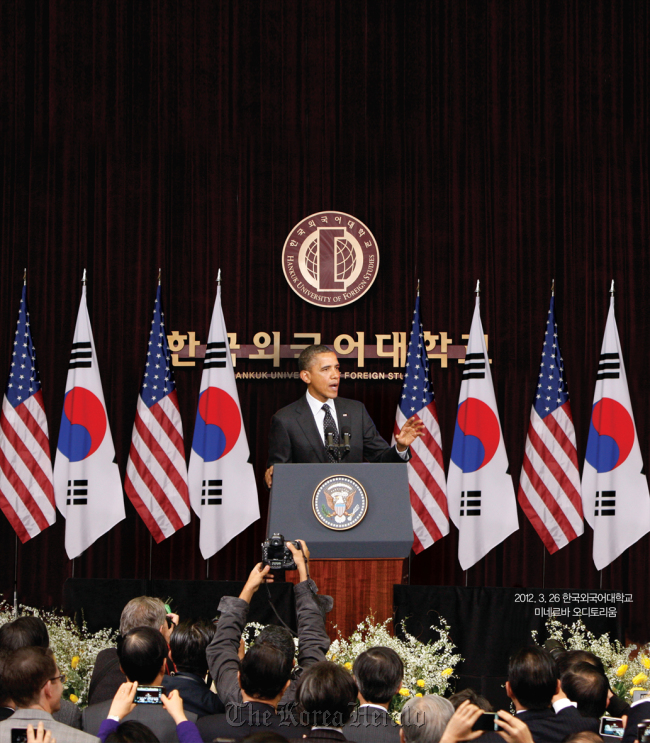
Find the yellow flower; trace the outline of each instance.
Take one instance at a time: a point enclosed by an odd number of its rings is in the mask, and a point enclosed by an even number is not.
[[[644,691],[646,690],[642,687],[635,686],[629,690],[630,697],[631,696],[633,696],[634,692],[635,691],[639,690],[640,691]]]
[[[620,677],[624,676],[628,669],[628,665],[627,664],[623,664],[616,670],[616,674],[619,678]]]
[[[443,677],[447,677],[451,675],[453,673],[453,669],[451,668],[447,668],[442,671],[441,674]]]
[[[643,673],[639,673],[632,679],[632,683],[636,686],[643,683],[648,680],[648,676],[647,675]]]
[[[79,698],[74,694],[70,694],[70,701],[76,704],[79,700]]]
[[[643,657],[641,660],[642,665],[647,669],[650,669],[650,658],[648,657]]]
[[[344,665],[345,668],[349,670],[353,669],[352,668],[352,664],[350,662],[346,662]]]
[[[336,661],[337,656],[338,655],[334,654],[331,659],[332,662]]]
[[[71,666],[74,671],[78,666],[80,660],[79,656],[74,656],[71,660]]]
[[[423,688],[425,687],[425,683],[424,680],[420,679],[416,681],[416,683],[418,687]]]
[[[414,695],[417,697],[421,697],[423,696],[422,693],[419,692]]]
[[[410,696],[411,692],[407,688],[403,687],[399,689],[399,694],[406,697],[409,696]]]

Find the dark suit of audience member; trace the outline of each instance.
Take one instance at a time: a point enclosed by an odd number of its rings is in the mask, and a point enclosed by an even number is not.
[[[117,690],[127,679],[120,669],[118,656],[116,648],[106,648],[98,653],[93,669],[89,686],[89,704],[92,705],[112,700]]]
[[[606,711],[608,698],[609,684],[605,675],[595,666],[587,662],[581,662],[569,667],[561,677],[561,686],[568,699],[576,703],[578,710],[582,716],[598,720]]]
[[[352,715],[350,720],[343,729],[343,733],[359,743],[399,743],[399,726],[393,721],[388,712],[388,707],[393,697],[401,687],[403,675],[403,663],[395,651],[386,647],[374,647],[360,654],[354,662],[353,674],[359,690],[358,694],[360,706]]]
[[[177,670],[175,674],[165,676],[162,683],[168,695],[173,688],[178,690],[182,699],[185,711],[194,712],[198,717],[209,715],[224,713],[225,707],[216,693],[212,692],[205,680],[208,670],[206,650],[215,635],[215,626],[202,621],[184,621],[173,630],[169,642],[171,657]]]
[[[650,719],[650,701],[644,701],[632,704],[627,713],[627,723],[622,741],[622,743],[633,743],[637,738],[637,725],[644,720]]]
[[[202,717],[196,722],[203,741],[208,743],[216,738],[240,738],[258,732],[274,732],[287,737],[301,736],[309,732],[310,728],[299,724],[299,717],[293,715],[293,710],[277,710],[266,702],[251,701],[240,705],[230,705],[227,713]]]
[[[118,640],[117,652],[120,664],[128,680],[137,681],[142,685],[160,686],[164,676],[165,662],[169,646],[160,631],[151,627],[139,627],[131,630]],[[124,721],[133,720],[140,722],[149,727],[159,740],[165,743],[178,741],[175,723],[166,710],[160,704],[138,704],[135,709],[124,717]],[[101,724],[108,714],[112,699],[87,707],[83,713],[83,730],[97,736]],[[189,721],[196,721],[196,715],[192,713],[185,713]]]

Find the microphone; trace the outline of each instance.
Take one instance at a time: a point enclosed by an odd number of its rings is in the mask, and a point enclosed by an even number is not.
[[[335,430],[331,425],[325,429],[326,448],[331,451],[337,447],[334,443],[334,438]]]
[[[341,431],[343,438],[343,444],[344,452],[346,453],[350,452],[350,448],[351,428],[349,425],[344,425],[341,427]]]

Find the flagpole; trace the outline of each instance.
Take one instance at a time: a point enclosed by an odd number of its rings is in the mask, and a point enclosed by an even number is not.
[[[87,273],[86,268],[83,269],[82,282],[82,287],[85,288],[87,284]],[[72,558],[72,576],[70,577],[74,578],[75,574],[75,558]]]
[[[14,618],[18,618],[18,609],[17,588],[18,566],[18,535],[16,531],[15,536],[15,553],[14,586]]]

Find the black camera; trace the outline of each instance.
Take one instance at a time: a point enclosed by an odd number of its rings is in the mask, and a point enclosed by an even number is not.
[[[283,534],[275,533],[262,544],[262,564],[270,566],[271,570],[295,570],[297,567],[294,561],[292,553],[287,546]],[[301,549],[300,543],[296,541],[291,542],[297,549]]]

